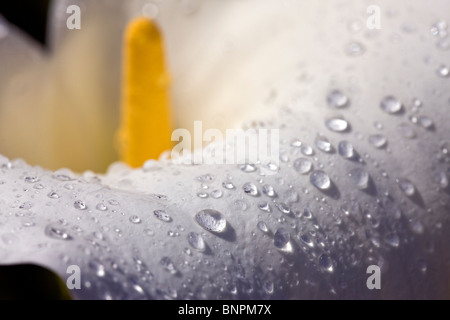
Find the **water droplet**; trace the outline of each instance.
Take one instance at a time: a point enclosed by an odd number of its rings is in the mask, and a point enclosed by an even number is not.
[[[46,226],[45,231],[44,231],[47,236],[54,239],[61,240],[72,240],[73,238],[66,230],[56,225],[52,224]]]
[[[142,221],[138,216],[134,215],[130,217],[129,220],[131,223],[136,224],[140,224]]]
[[[105,275],[106,274],[104,265],[99,261],[97,260],[93,260],[88,263],[89,268],[94,271],[97,276],[100,277],[104,277]]]
[[[222,191],[220,190],[213,190],[210,194],[212,198],[217,199],[221,198],[223,195]]]
[[[300,140],[296,139],[292,140],[290,145],[293,147],[297,147],[297,148],[302,146],[302,142]]]
[[[267,184],[262,187],[262,192],[269,197],[276,197],[276,193],[274,189],[271,185],[270,185]]]
[[[301,153],[306,156],[310,156],[314,154],[314,150],[309,146],[303,146],[301,149]]]
[[[39,190],[43,189],[44,187],[44,185],[40,183],[38,183],[34,185],[33,188]]]
[[[384,128],[383,124],[378,121],[375,121],[374,126],[377,130],[383,130]]]
[[[341,156],[347,159],[351,159],[354,158],[355,154],[354,148],[352,144],[350,142],[346,141],[341,141],[338,146],[338,151]]]
[[[24,209],[27,210],[32,208],[33,207],[33,203],[28,201],[29,202],[26,202],[19,206],[20,209]]]
[[[248,209],[248,205],[246,201],[238,200],[236,200],[233,204],[235,209],[238,210],[240,210],[244,211]]]
[[[257,188],[254,184],[250,183],[246,183],[245,185],[244,183],[243,189],[245,193],[250,195],[253,196],[258,196],[259,193]]]
[[[310,182],[317,188],[321,190],[326,190],[330,189],[331,185],[331,181],[329,177],[324,171],[318,170],[313,172],[312,172],[310,176]]]
[[[433,178],[435,182],[439,185],[440,188],[444,189],[448,187],[449,186],[449,182],[447,174],[443,171],[437,170],[433,170],[432,173]]]
[[[426,116],[419,116],[418,119],[418,124],[425,129],[429,130],[433,128],[434,125],[433,120]]]
[[[257,224],[258,229],[263,232],[266,233],[269,231],[269,230],[265,222],[261,221],[260,220]]]
[[[86,210],[87,208],[86,204],[82,201],[80,200],[76,200],[74,203],[74,207],[79,210]]]
[[[267,202],[263,202],[263,203],[258,204],[258,208],[263,211],[266,212],[271,212],[270,206]]]
[[[417,262],[417,266],[420,271],[424,274],[427,272],[428,267],[426,261],[423,259],[419,259]]]
[[[385,136],[378,134],[374,134],[376,135],[370,135],[368,139],[369,143],[376,148],[380,149],[385,147],[387,144],[387,140]]]
[[[415,193],[415,187],[413,183],[409,180],[408,179],[400,178],[401,179],[397,179],[397,183],[400,189],[406,196],[410,197],[414,195]]]
[[[255,165],[249,164],[243,164],[245,165],[241,165],[240,168],[242,171],[248,173],[255,172],[257,168],[256,167]]]
[[[329,273],[333,273],[334,271],[334,267],[332,259],[327,255],[326,254],[322,254],[319,258],[319,265],[321,269],[322,270]]]
[[[200,234],[192,232],[188,234],[188,241],[191,246],[192,247],[197,250],[201,252],[204,252],[206,248],[206,246],[203,238]]]
[[[326,153],[330,153],[333,152],[333,148],[331,144],[327,138],[321,135],[318,135],[315,140],[315,146],[320,150]]]
[[[158,219],[164,222],[171,222],[172,220],[171,216],[170,215],[165,212],[167,211],[161,210],[155,210],[154,212],[154,216]]]
[[[308,234],[304,234],[300,236],[300,240],[306,245],[311,248],[314,247],[314,243],[311,238]]]
[[[383,98],[380,104],[381,109],[387,113],[391,114],[395,114],[399,113],[403,110],[403,106],[401,102],[396,98],[392,96],[385,96],[387,97]]]
[[[395,248],[399,247],[400,243],[400,239],[398,235],[393,233],[392,234],[388,234],[385,238],[385,241],[390,245]]]
[[[72,178],[67,175],[63,174],[54,174],[52,177],[57,180],[62,181],[69,181],[73,180]]]
[[[354,168],[356,169],[351,170],[348,175],[352,181],[359,189],[364,190],[368,188],[370,180],[370,177],[368,173],[364,170],[359,168]]]
[[[274,236],[274,246],[278,249],[285,252],[292,252],[293,250],[291,242],[290,234],[286,229],[282,228],[281,228],[276,231],[276,232]]]
[[[112,199],[108,201],[109,204],[113,206],[118,206],[120,203],[116,200]]]
[[[330,118],[332,119],[328,119],[325,124],[328,129],[334,132],[343,132],[347,131],[349,127],[349,123],[345,120],[341,118]]]
[[[223,215],[218,211],[210,209],[206,209],[199,212],[195,215],[196,222],[202,227],[208,231],[216,233],[221,233],[226,230],[227,222]]]
[[[347,106],[349,102],[348,98],[345,94],[338,90],[333,90],[328,94],[327,98],[327,102],[330,107],[337,108],[343,108]]]
[[[106,205],[102,203],[100,203],[96,205],[96,209],[100,211],[106,211],[108,209]]]
[[[364,45],[358,42],[352,42],[348,44],[345,49],[346,54],[350,56],[359,56],[364,54],[365,50],[365,49]]]
[[[197,177],[197,180],[200,182],[205,183],[213,181],[215,177],[213,175],[209,174],[207,174]]]
[[[178,272],[170,258],[166,257],[163,257],[160,261],[161,266],[167,271],[172,274],[176,274]]]
[[[61,197],[55,192],[50,192],[48,195],[49,198],[54,199],[58,199]]]
[[[223,182],[222,185],[225,189],[229,189],[230,190],[235,188],[234,184],[230,182]]]
[[[275,203],[275,205],[280,212],[284,214],[290,214],[291,211],[289,207],[284,203]]]
[[[273,294],[274,290],[274,286],[273,282],[269,281],[267,281],[263,284],[263,288],[266,293],[270,295],[271,294]]]
[[[303,158],[299,158],[295,160],[293,164],[294,169],[301,174],[308,174],[312,169],[312,163],[309,159]]]
[[[201,193],[197,193],[197,197],[204,199],[209,197],[208,193],[200,192]]]
[[[412,127],[405,123],[403,123],[398,126],[399,133],[400,132],[405,138],[410,139],[412,139],[416,137],[416,134]]]
[[[35,183],[41,180],[38,177],[34,176],[28,176],[24,178],[24,181],[28,183]]]
[[[438,75],[443,78],[446,78],[450,76],[450,68],[448,66],[442,65],[438,68],[437,73]]]

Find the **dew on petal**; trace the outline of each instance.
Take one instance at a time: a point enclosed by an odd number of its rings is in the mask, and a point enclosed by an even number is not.
[[[218,233],[222,233],[226,230],[227,224],[226,220],[220,212],[215,210],[210,209],[202,210],[195,215],[195,219],[198,224],[206,230],[211,232]]]

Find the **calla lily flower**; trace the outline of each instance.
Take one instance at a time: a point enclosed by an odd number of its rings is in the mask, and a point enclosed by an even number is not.
[[[368,1],[300,1],[294,0],[188,1],[188,8],[175,1],[60,1],[55,1],[50,28],[52,43],[51,55],[46,54],[12,26],[3,24],[0,30],[1,76],[0,152],[6,155],[0,161],[0,264],[5,265],[31,264],[41,266],[57,274],[75,299],[345,299],[448,298],[450,294],[449,205],[449,83],[448,26],[450,10],[448,1],[435,1],[431,7],[426,1],[378,1],[381,12],[381,28],[369,29]],[[280,129],[280,163],[266,168],[264,163],[237,165],[212,164],[178,165],[167,159],[150,160],[137,169],[120,162],[112,164],[105,175],[97,172],[116,159],[113,137],[119,125],[121,47],[125,26],[141,13],[152,17],[161,30],[172,84],[170,96],[175,127],[191,129],[195,120],[202,120],[205,128],[228,128],[247,127]],[[82,7],[82,30],[68,30],[65,25],[69,3]],[[370,276],[379,270],[380,282]]]

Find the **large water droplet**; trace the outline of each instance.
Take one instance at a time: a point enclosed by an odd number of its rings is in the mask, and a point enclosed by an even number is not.
[[[380,104],[381,109],[386,112],[390,114],[395,114],[400,112],[403,110],[403,106],[401,102],[396,98],[392,96],[385,96],[387,97],[383,98]]]
[[[223,215],[218,211],[210,209],[202,210],[195,215],[195,219],[198,224],[202,227],[208,231],[216,233],[221,233],[226,230],[227,222]]]
[[[163,257],[160,261],[161,266],[167,271],[172,274],[176,274],[178,272],[175,266],[171,260],[171,259],[167,257]]]
[[[312,172],[310,176],[310,182],[317,188],[321,190],[326,190],[330,189],[331,185],[331,181],[329,177],[324,171],[318,170],[313,172]]]
[[[299,158],[294,161],[293,166],[296,171],[302,174],[308,174],[312,169],[312,163],[309,159],[303,158]]]
[[[188,241],[192,248],[193,248],[201,252],[204,252],[206,248],[206,246],[203,238],[200,234],[193,232],[192,232],[188,234]]]
[[[326,153],[331,153],[333,150],[333,148],[331,144],[327,138],[321,135],[318,135],[315,140],[315,146],[320,150]]]
[[[250,183],[246,183],[245,185],[244,183],[243,189],[245,193],[250,195],[253,196],[258,196],[258,190],[256,186],[254,184]]]
[[[349,102],[348,98],[345,94],[338,90],[333,90],[328,94],[327,98],[327,102],[330,107],[337,108],[343,108],[347,106]]]
[[[347,131],[349,127],[349,123],[345,120],[341,118],[330,118],[332,119],[328,119],[325,124],[328,129],[334,132],[343,132]]]
[[[373,135],[370,135],[368,139],[369,143],[376,148],[380,149],[385,147],[387,143],[387,139],[383,135],[377,134]]]
[[[274,246],[280,250],[286,252],[292,252],[293,248],[291,242],[290,234],[286,229],[282,228],[281,228],[276,231],[276,232],[274,236]]]
[[[54,239],[63,240],[72,240],[73,238],[65,229],[53,224],[51,224],[46,226],[45,231],[44,231],[47,236]]]
[[[364,170],[359,168],[355,168],[350,171],[348,175],[352,181],[359,189],[364,190],[368,188],[370,180],[370,177],[368,173]]]
[[[415,187],[413,183],[410,180],[402,178],[398,178],[400,179],[397,179],[397,183],[400,189],[406,196],[410,197],[414,195],[415,193]]]
[[[155,210],[154,213],[155,217],[162,221],[167,222],[171,222],[172,220],[171,216],[170,215],[165,212],[167,211],[161,210]]]
[[[352,144],[350,142],[346,141],[341,141],[338,146],[338,151],[341,156],[347,159],[351,159],[354,158],[355,154],[354,148]]]

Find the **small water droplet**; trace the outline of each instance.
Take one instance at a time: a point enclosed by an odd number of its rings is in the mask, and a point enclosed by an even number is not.
[[[100,211],[106,211],[108,209],[106,205],[102,203],[100,203],[96,205],[96,209]]]
[[[251,164],[243,164],[245,165],[241,165],[240,168],[243,172],[249,173],[254,172],[257,170],[256,166]]]
[[[205,174],[205,175],[200,176],[196,178],[199,182],[205,183],[213,181],[215,177],[213,175],[209,174]]]
[[[413,183],[409,180],[408,179],[400,178],[401,179],[397,179],[397,183],[400,189],[406,196],[410,197],[414,195],[415,193],[415,187]]]
[[[333,148],[331,144],[327,138],[321,135],[318,135],[315,139],[315,146],[320,150],[326,153],[330,153],[333,152]]]
[[[444,189],[448,187],[449,186],[449,182],[447,174],[443,171],[437,170],[433,170],[432,173],[433,178],[435,182],[439,185],[440,188]]]
[[[230,182],[223,182],[222,185],[225,189],[229,189],[230,190],[235,188],[234,184]]]
[[[450,68],[448,66],[442,65],[438,68],[437,73],[438,75],[443,78],[446,78],[450,76]]]
[[[284,214],[290,214],[291,210],[290,210],[289,206],[288,206],[284,203],[275,203],[275,205],[280,212]]]
[[[350,142],[346,141],[341,141],[338,146],[338,151],[341,156],[347,159],[351,159],[354,158],[355,154],[354,148],[352,144]]]
[[[116,200],[112,199],[108,201],[109,204],[113,206],[118,206],[120,203]]]
[[[399,247],[400,243],[400,239],[398,235],[393,233],[392,233],[390,234],[389,234],[385,237],[385,241],[391,246],[396,248]]]
[[[369,143],[376,148],[380,149],[384,148],[387,144],[387,139],[383,135],[377,134],[373,134],[375,135],[370,135],[368,139]]]
[[[363,44],[359,42],[352,42],[346,45],[345,51],[348,56],[360,56],[364,54],[365,50],[365,48]]]
[[[134,215],[130,217],[129,220],[131,223],[136,224],[140,224],[142,221],[138,216]]]
[[[278,249],[282,251],[287,252],[289,253],[293,251],[293,248],[291,242],[290,234],[286,229],[282,228],[280,228],[275,232],[274,239],[274,246]]]
[[[364,170],[359,168],[355,168],[350,171],[348,175],[352,181],[359,189],[364,190],[368,188],[370,180],[370,175]]]
[[[271,212],[270,206],[267,202],[263,202],[263,203],[258,204],[258,208],[263,211],[266,212]]]
[[[333,90],[328,94],[327,98],[327,102],[330,107],[337,108],[342,108],[346,107],[349,103],[349,99],[348,98],[345,94],[338,90]]]
[[[427,272],[428,268],[426,261],[423,259],[418,259],[417,264],[418,269],[424,274]]]
[[[314,243],[311,238],[308,234],[304,234],[300,236],[300,240],[306,245],[311,248],[314,247]]]
[[[434,122],[429,117],[425,116],[420,116],[418,117],[418,121],[417,123],[422,127],[427,130],[429,130],[433,128],[434,126]]]
[[[210,209],[202,210],[195,215],[195,219],[198,224],[206,230],[212,232],[217,233],[221,233],[225,231],[227,226],[227,221],[220,212],[215,210]]]
[[[399,131],[403,136],[404,137],[408,139],[412,139],[416,137],[416,133],[415,132],[411,126],[405,123],[402,123],[397,127]]]
[[[32,208],[33,207],[33,203],[28,201],[19,206],[20,210],[21,209],[27,210]]]
[[[262,192],[269,197],[276,197],[276,193],[274,189],[271,185],[270,185],[267,184],[262,187]]]
[[[395,114],[399,113],[403,110],[403,106],[401,102],[396,98],[392,96],[385,96],[387,97],[383,98],[380,104],[381,109],[387,113],[391,114]]]
[[[51,225],[47,225],[44,232],[48,237],[59,240],[72,240],[73,238],[65,229],[53,224],[49,224]]]
[[[309,146],[303,146],[301,149],[301,153],[306,156],[312,156],[314,154],[314,150]]]
[[[175,266],[171,260],[171,259],[167,257],[163,257],[160,261],[161,266],[167,271],[172,274],[176,274],[178,272]]]
[[[38,177],[34,176],[28,176],[24,178],[24,181],[28,183],[35,183],[41,180]]]
[[[333,273],[334,271],[334,267],[332,259],[327,255],[326,254],[322,254],[319,258],[319,265],[321,269],[322,270],[328,273]]]
[[[258,190],[256,186],[254,184],[250,183],[246,183],[245,185],[244,183],[243,189],[246,194],[253,196],[258,196]]]
[[[273,294],[274,290],[274,286],[273,282],[269,281],[265,281],[267,282],[264,282],[263,287],[264,291],[268,294],[270,295]]]
[[[293,147],[297,147],[297,148],[302,146],[302,142],[300,140],[296,139],[292,140],[290,145]]]
[[[312,169],[313,164],[312,163],[309,159],[303,158],[299,158],[295,160],[293,164],[294,169],[301,174],[308,174]]]
[[[206,246],[203,238],[200,234],[193,232],[192,232],[188,234],[188,241],[192,248],[193,248],[201,252],[204,252],[206,248]]]
[[[44,187],[44,185],[40,183],[38,183],[34,185],[33,188],[39,190],[43,189]]]
[[[197,197],[204,199],[209,197],[208,193],[202,192],[198,193],[197,192]]]
[[[91,260],[88,264],[89,268],[94,271],[97,276],[100,277],[104,277],[106,273],[104,265],[99,261],[97,260]]]
[[[343,132],[347,131],[349,127],[349,123],[345,120],[341,118],[331,118],[326,121],[326,126],[330,131],[337,132]]]
[[[82,201],[80,200],[76,200],[74,203],[74,207],[79,210],[86,210],[87,208],[86,204]]]
[[[313,172],[312,172],[310,176],[310,182],[317,188],[321,190],[326,190],[330,189],[331,185],[331,181],[329,177],[324,171],[318,170]]]
[[[55,192],[50,192],[48,195],[49,198],[54,199],[58,199],[61,197]]]
[[[220,190],[216,190],[218,189],[214,190],[210,193],[210,194],[212,198],[217,199],[221,198],[223,196],[223,192]]]
[[[161,210],[155,210],[154,212],[154,216],[158,219],[164,222],[171,222],[172,220],[171,216],[170,215],[165,212],[167,211]]]
[[[269,231],[269,230],[265,222],[263,221],[259,221],[257,224],[258,229],[263,232],[266,233]]]

